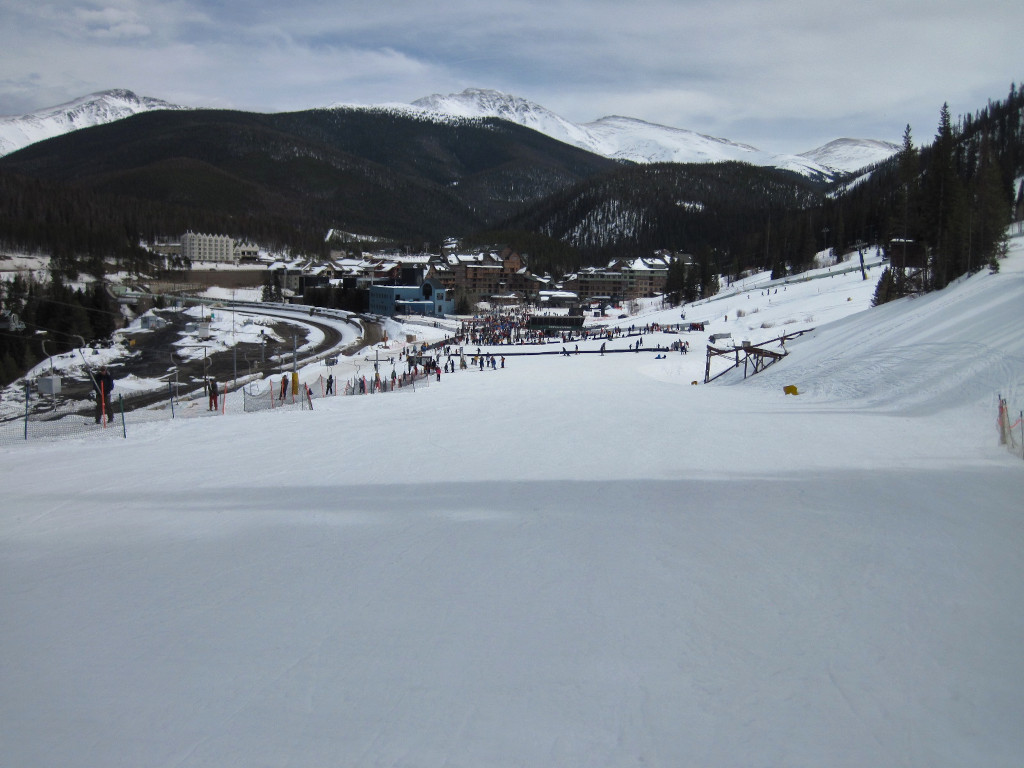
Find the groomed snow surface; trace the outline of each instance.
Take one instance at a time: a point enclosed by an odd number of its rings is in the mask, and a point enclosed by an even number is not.
[[[1015,414],[1024,404],[1024,248],[1018,239],[998,275],[978,274],[940,293],[867,309],[878,271],[862,282],[858,273],[749,292],[687,308],[687,318],[756,342],[808,326],[817,330],[788,344],[789,357],[746,381],[732,374],[703,386],[705,334],[692,334],[690,355],[643,353],[507,356],[505,369],[460,371],[414,393],[318,400],[315,409],[243,414],[231,399],[225,416],[137,425],[125,441],[115,429],[75,441],[0,447],[4,484],[0,534],[0,764],[13,767],[268,766],[554,767],[629,766],[1020,766],[1024,757],[1024,462],[997,444],[996,397],[1003,394]],[[679,309],[620,322],[677,321]]]

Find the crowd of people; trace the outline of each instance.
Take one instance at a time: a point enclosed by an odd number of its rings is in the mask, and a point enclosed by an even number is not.
[[[520,311],[506,311],[464,320],[454,334],[438,342],[407,345],[398,350],[387,350],[386,356],[380,357],[379,349],[368,359],[374,363],[373,375],[357,375],[343,382],[335,379],[333,373],[314,382],[314,390],[304,383],[294,392],[290,375],[282,375],[277,401],[282,402],[300,391],[311,407],[315,391],[320,396],[367,394],[389,392],[404,388],[428,377],[440,382],[442,374],[453,374],[457,370],[498,370],[506,368],[506,356],[483,349],[488,346],[544,344],[562,342],[561,355],[580,354],[580,342],[601,341],[599,353],[604,355],[608,341],[630,339],[629,350],[638,352],[644,348],[644,335],[660,332],[678,332],[691,330],[693,323],[631,325],[627,326],[601,326],[569,331],[546,332],[528,328],[530,314]],[[689,352],[689,341],[677,338],[667,347],[655,347],[653,351]],[[390,373],[380,373],[380,366],[390,366]]]
[[[498,312],[461,322],[454,341],[455,344],[464,344],[490,346],[509,344],[538,343],[543,339],[543,332],[528,327],[530,315],[522,310],[513,310],[505,312]]]
[[[597,326],[568,330],[530,329],[529,324],[531,315],[523,310],[512,310],[475,317],[470,320],[462,321],[453,339],[445,340],[444,345],[495,346],[517,344],[541,344],[555,342],[568,343],[592,340],[611,340],[624,337],[644,335],[659,331],[676,332],[687,330],[703,329],[703,324],[688,323],[631,325],[627,327],[615,326]]]

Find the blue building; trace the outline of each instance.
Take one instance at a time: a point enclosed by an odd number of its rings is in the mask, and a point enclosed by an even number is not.
[[[454,293],[435,280],[427,278],[420,286],[371,285],[369,295],[369,312],[374,314],[391,316],[397,314],[417,314],[436,317],[454,313]]]

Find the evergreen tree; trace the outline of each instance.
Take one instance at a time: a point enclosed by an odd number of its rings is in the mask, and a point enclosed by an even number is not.
[[[98,282],[92,284],[85,293],[82,303],[87,311],[87,320],[92,329],[92,333],[95,338],[106,338],[111,336],[117,328],[117,324],[120,317],[116,304],[103,284]]]
[[[872,306],[878,306],[899,297],[898,295],[896,281],[891,268],[888,267],[883,270],[876,287],[872,300]]]
[[[683,303],[689,304],[697,300],[700,296],[700,290],[698,270],[694,264],[686,264],[684,267],[684,279],[681,299]]]
[[[817,251],[817,241],[815,237],[814,226],[812,219],[808,218],[806,224],[800,228],[800,237],[799,260],[795,271],[799,272],[803,272],[816,267],[815,258]]]
[[[919,190],[920,164],[918,153],[912,142],[911,126],[907,124],[904,133],[898,163],[901,192],[901,210],[902,230],[900,234],[899,254],[890,254],[895,273],[892,277],[898,295],[904,295],[906,288],[906,250],[908,242],[912,239],[912,234],[917,228],[911,218],[913,210],[915,214]]]
[[[85,272],[96,281],[102,281],[106,275],[106,264],[102,254],[96,251],[92,251],[87,256],[84,264]]]
[[[18,366],[9,350],[4,350],[0,356],[0,385],[6,385],[18,378],[19,374]]]
[[[468,315],[473,314],[473,308],[468,293],[464,290],[460,289],[456,291],[455,306],[455,313],[459,315]]]
[[[838,210],[835,219],[832,252],[833,258],[837,263],[842,261],[845,250],[845,244],[846,235],[842,211]]]
[[[944,104],[940,114],[940,121],[927,170],[924,194],[926,243],[931,250],[931,288],[942,289],[955,277],[964,271],[966,264],[965,194],[956,166],[956,136],[951,120],[948,104]]]
[[[991,274],[997,274],[1000,270],[999,259],[1006,257],[1008,250],[1008,239],[1004,232],[1004,234],[996,249],[993,253],[989,261],[988,266]]]
[[[1011,191],[1004,186],[1002,174],[989,141],[986,136],[982,141],[979,157],[979,166],[971,185],[972,203],[969,230],[968,271],[976,271],[986,263],[992,263],[1001,244],[1005,239],[1011,216]]]
[[[683,302],[683,297],[686,281],[686,264],[679,258],[674,258],[669,265],[665,288],[665,292],[668,296],[670,302],[677,305]]]
[[[717,293],[719,286],[719,281],[715,263],[711,249],[705,246],[699,249],[697,255],[697,269],[699,277],[699,298],[707,298]]]

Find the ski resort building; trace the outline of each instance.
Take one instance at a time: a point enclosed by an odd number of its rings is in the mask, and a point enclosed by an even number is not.
[[[369,309],[372,314],[387,316],[398,314],[415,314],[438,317],[447,314],[454,314],[454,294],[439,282],[428,278],[420,285],[374,285],[369,288]]]
[[[225,235],[211,235],[188,232],[181,239],[182,255],[192,262],[204,262],[235,263],[234,244],[233,239]]]

